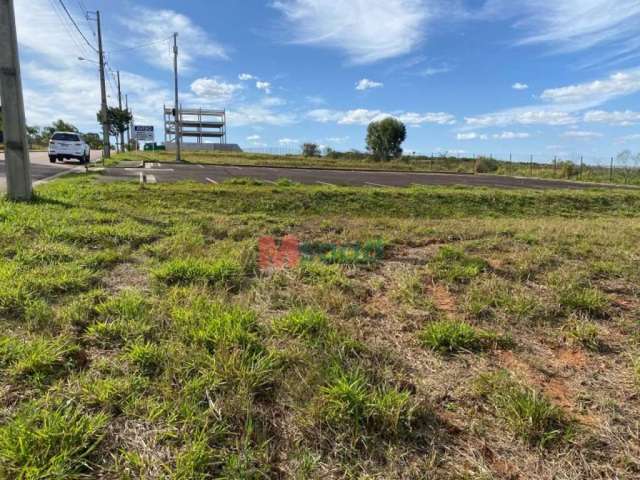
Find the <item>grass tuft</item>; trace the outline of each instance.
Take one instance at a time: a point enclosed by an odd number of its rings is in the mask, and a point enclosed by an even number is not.
[[[155,376],[161,371],[165,357],[163,349],[159,345],[147,342],[137,342],[128,347],[126,354],[126,358],[134,365],[135,365],[141,374],[147,376]]]
[[[322,408],[321,412],[326,421],[335,427],[342,428],[348,426],[354,431],[367,430],[373,433],[392,436],[398,433],[401,427],[409,425],[412,417],[412,409],[409,392],[401,391],[389,386],[373,387],[361,370],[345,371],[337,367],[330,372],[327,384],[321,391]]]
[[[442,353],[455,353],[465,351],[479,351],[488,349],[498,346],[506,347],[510,345],[511,341],[507,338],[502,337],[495,333],[478,329],[463,321],[451,320],[440,320],[426,325],[420,334],[420,340],[423,346]]]
[[[508,372],[504,371],[480,376],[477,385],[480,395],[488,399],[500,417],[504,419],[516,436],[522,439],[532,446],[547,447],[560,440],[570,433],[570,423],[563,411],[552,403],[542,394],[536,390],[515,381]]]
[[[0,427],[0,476],[4,478],[23,479],[42,479],[87,478],[91,473],[91,469],[94,463],[93,454],[102,440],[108,417],[103,413],[86,414],[77,407],[69,406],[51,409],[30,403],[21,408],[4,426]]]
[[[480,258],[466,255],[462,249],[450,246],[445,246],[440,248],[430,265],[430,269],[434,278],[452,283],[467,283],[488,269],[488,265],[486,261]]]
[[[153,272],[156,278],[160,281],[168,285],[186,285],[196,283],[201,283],[218,286],[235,287],[239,287],[244,279],[244,272],[242,266],[236,261],[228,259],[222,259],[211,262],[207,262],[194,259],[176,259],[165,263]]]
[[[274,321],[274,329],[280,332],[284,332],[291,335],[305,337],[313,339],[323,337],[327,332],[329,325],[328,318],[323,312],[309,308],[294,310],[282,317]]]

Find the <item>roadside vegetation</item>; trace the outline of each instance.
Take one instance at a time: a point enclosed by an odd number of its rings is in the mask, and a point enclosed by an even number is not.
[[[366,189],[234,181],[218,185],[107,183],[98,175],[72,175],[39,187],[34,203],[0,202],[0,478],[338,479],[353,478],[531,479],[638,478],[640,471],[637,419],[640,414],[640,242],[640,193],[630,190],[548,191],[448,188]],[[260,270],[258,244],[260,237],[294,235],[301,241],[301,264],[286,270]]]
[[[537,159],[533,162],[500,160],[489,157],[470,158],[449,156],[445,153],[432,156],[406,155],[391,158],[385,161],[378,161],[374,155],[357,151],[341,152],[330,150],[321,155],[316,144],[304,144],[301,154],[276,155],[260,153],[204,152],[182,152],[183,160],[187,162],[217,165],[263,166],[290,167],[308,167],[341,169],[414,171],[471,174],[488,174],[603,183],[611,183],[623,185],[640,185],[640,155],[634,155],[629,152],[623,152],[614,158],[614,169],[609,166],[585,164],[581,166],[579,162],[551,158]],[[107,163],[113,165],[127,161],[140,162],[175,162],[175,153],[167,152],[137,151],[114,155]]]

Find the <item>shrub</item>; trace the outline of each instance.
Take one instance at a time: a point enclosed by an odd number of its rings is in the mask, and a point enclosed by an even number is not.
[[[476,171],[479,173],[490,173],[498,171],[500,165],[499,161],[489,157],[479,157],[476,162]]]

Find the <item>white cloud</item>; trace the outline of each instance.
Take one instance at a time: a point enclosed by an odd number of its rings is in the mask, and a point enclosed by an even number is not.
[[[191,85],[191,91],[196,95],[210,101],[221,103],[227,103],[231,101],[236,92],[242,89],[242,86],[238,84],[232,84],[212,78],[201,78],[194,81]]]
[[[460,141],[479,140],[487,140],[488,136],[484,134],[479,134],[475,132],[470,132],[466,133],[458,133],[456,138]]]
[[[384,84],[380,82],[373,81],[365,78],[356,83],[356,90],[363,91],[369,89],[380,88],[384,86]]]
[[[263,91],[268,94],[272,93],[271,92],[271,83],[266,81],[257,81],[256,84],[256,88]]]
[[[179,64],[182,69],[192,69],[197,58],[203,58],[223,60],[228,58],[225,48],[220,44],[212,40],[204,29],[197,25],[188,17],[172,10],[164,9],[154,9],[142,7],[135,7],[128,12],[127,16],[120,16],[120,23],[128,28],[131,34],[128,43],[133,44],[146,44],[144,48],[138,49],[148,62],[155,66],[169,70],[173,69],[173,54],[170,48],[170,37],[174,32],[178,32]]]
[[[625,126],[631,125],[640,122],[640,112],[634,112],[629,110],[623,111],[610,111],[612,112],[597,110],[589,111],[584,114],[584,121],[588,123],[603,123],[612,125]]]
[[[263,104],[251,104],[247,105],[238,105],[227,110],[227,117],[229,126],[233,127],[262,125],[284,126],[291,125],[297,121],[295,114],[288,112],[279,112],[274,110],[270,107]]]
[[[640,2],[632,0],[521,0],[504,2],[502,6],[509,7],[509,3],[518,7],[523,18],[515,26],[527,32],[520,44],[549,44],[558,52],[571,52],[588,49],[600,45],[609,45],[608,52],[611,57],[625,50],[637,51],[640,46],[637,42],[637,30],[640,19]]]
[[[333,144],[341,144],[347,142],[350,138],[349,136],[345,136],[343,137],[331,137],[326,139],[327,142]]]
[[[59,118],[74,124],[83,131],[99,131],[96,114],[100,107],[99,79],[97,65],[78,61],[79,54],[90,59],[98,56],[82,43],[79,35],[75,35],[76,42],[71,41],[68,32],[61,25],[53,5],[45,0],[17,0],[15,4],[18,38],[22,54],[22,73],[27,121],[29,125],[45,126]],[[161,105],[170,102],[171,92],[161,84],[151,79],[122,70],[121,75],[122,83],[127,86],[130,104],[133,108],[136,121],[155,126],[160,132]],[[106,82],[110,105],[116,101],[116,93],[111,83]],[[79,28],[87,30],[86,24],[79,22]],[[88,39],[94,39],[89,31],[84,31]]]
[[[261,139],[261,136],[256,134],[252,135],[251,135],[245,138],[247,139],[245,140],[255,142]]]
[[[281,138],[283,139],[279,139],[278,142],[281,146],[288,146],[297,145],[301,142],[300,141],[296,139],[286,138]]]
[[[429,67],[419,72],[418,75],[424,77],[429,77],[450,72],[453,69],[449,66],[443,66],[441,67]]]
[[[640,140],[640,134],[631,134],[633,135],[628,135],[620,138],[619,141],[619,143],[623,143],[631,141],[636,141]]]
[[[239,75],[238,74],[238,79],[242,81],[246,81],[253,80],[255,77],[252,75],[247,73],[243,73]]]
[[[371,63],[409,53],[420,44],[426,33],[426,24],[433,12],[433,2],[429,0],[357,0],[353,1],[335,0],[277,0],[272,5],[283,13],[293,32],[293,41],[303,44],[315,45],[343,50],[352,63],[359,64]]]
[[[529,133],[521,132],[516,132],[506,131],[499,134],[496,134],[492,135],[492,138],[502,140],[523,139],[530,138],[530,134]]]
[[[392,117],[396,118],[406,124],[411,126],[415,126],[429,123],[443,125],[450,125],[455,124],[455,116],[443,112],[431,113],[399,112],[391,113],[386,113],[379,110],[357,109],[346,111],[340,111],[325,109],[316,109],[307,113],[307,117],[317,122],[324,123],[335,122],[339,124],[352,125],[367,125],[372,122],[381,120],[385,118]]]
[[[544,100],[556,104],[585,104],[596,105],[601,104],[618,97],[635,93],[640,91],[640,68],[616,73],[603,80],[598,80],[586,83],[572,85],[564,87],[545,90],[540,97]]]
[[[472,117],[466,117],[465,120],[469,127],[486,127],[505,126],[513,124],[528,125],[549,125],[553,126],[564,125],[568,125],[577,123],[578,119],[569,112],[557,110],[552,110],[542,109],[538,107],[526,107],[522,108],[514,109]]]
[[[518,82],[514,84],[513,83],[512,88],[515,90],[520,90],[518,91],[526,90],[530,87],[528,85],[523,83]]]
[[[593,139],[602,137],[603,135],[600,133],[588,131],[574,130],[569,130],[561,135],[566,138],[589,139]]]

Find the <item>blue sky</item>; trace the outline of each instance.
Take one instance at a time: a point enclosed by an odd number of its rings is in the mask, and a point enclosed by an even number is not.
[[[121,70],[122,84],[139,124],[154,124],[161,138],[162,104],[172,102],[172,69],[169,36],[177,30],[181,54],[181,98],[184,106],[228,109],[230,119],[229,140],[246,148],[295,147],[308,140],[337,149],[363,149],[366,125],[373,120],[393,115],[409,125],[405,151],[522,155],[533,153],[540,159],[580,154],[604,158],[626,149],[637,150],[640,142],[640,0],[230,0],[224,1],[64,0],[91,44],[96,40],[81,10],[102,10],[105,45],[111,70]],[[95,114],[99,107],[97,65],[77,58],[97,58],[66,18],[58,0],[15,0],[28,123],[43,125],[58,117],[74,123],[85,131],[98,131]],[[111,105],[117,102],[113,88],[109,87]]]

